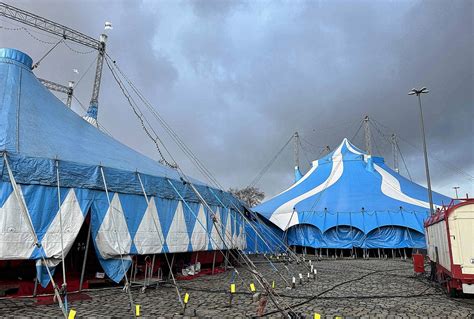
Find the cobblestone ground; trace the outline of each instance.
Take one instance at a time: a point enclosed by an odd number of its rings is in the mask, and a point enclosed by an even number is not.
[[[430,284],[425,278],[414,276],[411,262],[398,260],[326,259],[311,262],[317,270],[316,279],[307,279],[308,270],[305,266],[292,264],[287,266],[281,262],[275,262],[274,266],[279,270],[280,275],[268,264],[261,259],[255,260],[259,269],[269,281],[275,281],[275,291],[280,308],[288,308],[295,313],[310,319],[316,313],[320,313],[322,318],[346,317],[381,318],[474,318],[474,298],[449,299],[439,287]],[[256,305],[249,290],[249,284],[254,281],[252,275],[243,267],[238,267],[239,276],[230,271],[212,276],[204,276],[188,281],[178,281],[181,293],[187,292],[190,296],[185,317],[205,317],[222,318],[256,316]],[[128,295],[119,288],[92,290],[85,292],[93,299],[73,302],[70,307],[76,309],[78,317],[132,317],[129,307]],[[175,286],[165,285],[157,288],[148,288],[144,294],[137,289],[132,290],[133,301],[141,306],[141,316],[146,317],[184,317],[181,313],[182,309],[178,301]],[[0,301],[0,316],[46,317],[59,317],[61,313],[56,305],[35,305],[35,299],[9,299]],[[268,317],[281,317],[274,304],[269,299],[266,311]],[[236,293],[229,308],[229,285],[235,276]],[[293,276],[297,278],[296,289],[288,289],[286,282],[290,283]],[[299,284],[299,272],[304,276],[303,285]],[[264,289],[256,284],[257,292]]]

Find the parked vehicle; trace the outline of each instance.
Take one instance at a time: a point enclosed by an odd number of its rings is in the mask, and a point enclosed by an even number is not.
[[[446,287],[448,293],[453,297],[462,292],[466,294],[474,294],[474,199],[466,199],[452,200],[449,206],[443,207],[425,221],[426,238],[427,242],[427,256],[430,262],[431,268],[431,278],[439,282]]]

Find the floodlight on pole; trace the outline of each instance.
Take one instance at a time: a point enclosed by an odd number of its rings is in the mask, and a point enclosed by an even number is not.
[[[458,195],[458,189],[461,187],[457,186],[454,186],[453,188],[455,191],[455,195],[457,200],[459,198]]]
[[[430,91],[425,87],[420,88],[422,89],[417,89],[413,88],[413,89],[409,91],[408,95],[416,95],[418,98],[420,114],[420,121],[422,136],[423,144],[424,158],[426,175],[428,190],[428,194],[430,210],[430,214],[434,214],[434,208],[433,204],[431,184],[429,168],[427,150],[425,134],[423,114],[421,100],[421,94],[426,94]]]

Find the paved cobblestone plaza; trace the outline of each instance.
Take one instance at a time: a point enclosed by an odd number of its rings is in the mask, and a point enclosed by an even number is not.
[[[269,281],[275,281],[275,291],[281,308],[288,308],[295,313],[312,319],[315,312],[323,317],[332,318],[336,316],[375,318],[428,318],[474,318],[474,298],[451,299],[439,288],[430,284],[425,278],[414,276],[412,262],[399,260],[327,259],[312,262],[317,270],[316,279],[307,279],[307,269],[301,265],[290,265],[285,268],[285,264],[280,262],[274,264],[280,272],[281,276],[268,264],[259,259],[259,269]],[[243,267],[238,267],[239,276],[235,277],[236,293],[229,308],[229,285],[234,276],[232,270],[212,276],[202,276],[192,280],[178,282],[181,293],[189,293],[190,297],[185,316],[222,318],[256,316],[257,304],[253,299],[248,285],[253,282],[251,274]],[[127,293],[118,288],[91,290],[84,292],[93,299],[72,302],[69,307],[77,310],[77,317],[132,317]],[[183,317],[181,307],[178,301],[175,288],[169,284],[157,288],[148,288],[145,293],[141,293],[138,288],[132,290],[133,301],[141,306],[141,317]],[[24,316],[33,317],[44,316],[59,317],[61,313],[57,305],[35,305],[35,299],[0,299],[0,312],[2,316]],[[269,317],[282,317],[269,299],[266,311]],[[296,289],[287,289],[285,281],[291,282],[293,275],[297,278]],[[304,281],[300,284],[298,279],[300,271],[303,275]],[[263,291],[260,286],[256,285],[257,291]]]

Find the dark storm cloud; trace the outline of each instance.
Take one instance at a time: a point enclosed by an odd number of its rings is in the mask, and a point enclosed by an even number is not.
[[[463,191],[473,192],[473,180],[453,170],[461,170],[474,176],[473,131],[473,6],[471,1],[301,1],[247,2],[202,0],[186,2],[163,1],[153,2],[95,2],[16,1],[15,5],[94,35],[102,32],[105,21],[112,21],[114,28],[110,33],[109,52],[136,83],[186,142],[226,187],[247,185],[296,130],[314,147],[304,142],[301,157],[304,166],[317,157],[323,145],[335,146],[345,137],[353,137],[366,113],[387,127],[379,126],[384,134],[397,133],[401,137],[400,147],[414,180],[424,184],[424,170],[416,99],[406,94],[413,87],[426,86],[432,91],[423,98],[428,143],[434,188],[451,196],[451,186],[460,185]],[[100,100],[100,121],[118,139],[157,159],[153,146],[144,134],[106,69]],[[84,72],[94,55],[75,55],[63,47],[39,68],[37,74],[63,83],[73,78],[72,67]],[[291,147],[287,147],[258,185],[270,196],[291,183],[293,161]],[[2,46],[16,46],[38,59],[49,47],[33,40],[24,33],[0,31]],[[373,126],[374,152],[385,156],[388,163],[393,163],[389,145]],[[199,177],[198,173],[161,132],[186,172]],[[87,105],[93,72],[78,87],[79,98]],[[364,147],[363,130],[353,140],[359,146]]]

